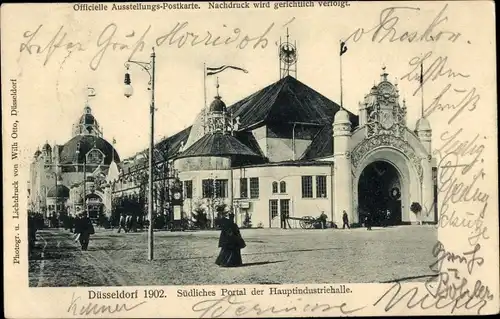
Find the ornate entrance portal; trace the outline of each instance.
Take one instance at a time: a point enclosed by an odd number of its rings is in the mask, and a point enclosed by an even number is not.
[[[358,189],[358,205],[359,221],[363,221],[368,211],[372,217],[372,223],[379,226],[400,224],[402,220],[401,184],[401,179],[397,170],[393,165],[385,161],[376,161],[366,166],[363,170],[359,178]],[[391,213],[387,217],[387,211]]]

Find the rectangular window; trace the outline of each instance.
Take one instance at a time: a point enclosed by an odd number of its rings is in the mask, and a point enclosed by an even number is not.
[[[248,198],[248,182],[247,178],[240,178],[240,197],[243,198]]]
[[[312,176],[302,176],[302,197],[305,198],[312,198],[313,196],[312,180]]]
[[[259,198],[259,178],[250,178],[250,198]]]
[[[228,180],[215,180],[215,197],[220,198],[226,198],[227,196]]]
[[[202,180],[202,194],[203,198],[210,198],[214,197],[219,198],[226,198],[228,193],[228,180],[219,180],[209,179],[206,179]],[[215,194],[214,192],[215,189]]]
[[[193,182],[189,180],[188,181],[184,181],[184,197],[187,198],[191,199],[193,195]]]
[[[327,189],[326,176],[316,176],[316,197],[319,198],[326,198],[327,196]]]
[[[270,206],[271,220],[278,216],[278,200],[270,200]]]
[[[213,197],[213,179],[205,179],[203,180],[202,181],[202,197],[205,198],[209,198]]]

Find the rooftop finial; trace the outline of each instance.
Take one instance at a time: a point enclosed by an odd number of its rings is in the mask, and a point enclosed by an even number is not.
[[[217,76],[216,81],[216,94],[217,92],[216,97],[219,98],[220,98],[219,89],[220,85],[219,84],[219,79]]]
[[[382,68],[382,72],[383,72],[381,75],[381,81],[387,81],[388,72],[387,74],[386,69],[385,63]]]

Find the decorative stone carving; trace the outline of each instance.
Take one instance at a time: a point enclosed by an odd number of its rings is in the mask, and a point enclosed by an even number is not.
[[[394,135],[386,134],[381,134],[365,139],[355,147],[351,154],[351,161],[354,168],[358,167],[364,158],[371,152],[377,148],[382,147],[387,147],[395,149],[403,153],[410,161],[416,169],[418,175],[421,183],[423,179],[423,169],[421,163],[421,158],[417,156],[417,155],[413,148],[403,139]]]
[[[406,108],[405,101],[403,101],[403,106],[400,106],[399,101],[399,92],[396,86],[391,83],[387,80],[387,74],[384,67],[383,69],[382,80],[378,85],[373,87],[370,92],[365,98],[365,103],[368,114],[366,136],[368,138],[381,134],[388,134],[405,139],[406,115]]]
[[[341,124],[336,123],[333,127],[333,130],[334,136],[347,135],[349,135],[350,134],[350,130],[351,128],[349,123],[339,123]]]

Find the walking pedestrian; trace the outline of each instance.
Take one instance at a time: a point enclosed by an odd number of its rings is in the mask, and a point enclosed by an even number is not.
[[[79,234],[78,239],[80,243],[82,251],[86,251],[88,248],[90,237],[90,235],[94,234],[95,232],[92,222],[88,216],[86,211],[81,212],[81,216],[78,220],[77,224],[75,226],[75,233]]]
[[[128,232],[131,230],[132,224],[132,217],[131,215],[127,215],[126,218],[126,226],[125,231]]]
[[[122,229],[126,232],[126,214],[124,213],[122,213],[119,220],[119,224],[118,231],[116,232],[120,233]]]
[[[137,232],[137,217],[138,216],[135,215],[131,216],[131,220],[130,224],[131,222],[130,228],[133,232]]]
[[[343,221],[343,227],[341,228],[345,229],[346,225],[348,229],[350,229],[348,216],[345,210],[344,209],[342,217]]]
[[[326,224],[327,216],[324,212],[323,210],[319,218],[319,221],[320,219],[322,229],[325,229],[326,228]]]
[[[385,226],[388,227],[390,222],[391,214],[390,210],[389,209],[386,211],[385,222]]]
[[[68,226],[71,233],[73,232],[75,219],[74,218],[72,213],[69,213],[68,216]]]
[[[287,228],[286,226],[286,222],[287,218],[286,213],[282,212],[280,215],[281,223],[281,227],[282,229],[286,229]]]
[[[371,230],[372,224],[371,226],[372,221],[372,217],[370,212],[367,212],[366,216],[365,217],[365,225],[367,228],[367,230]]]
[[[238,227],[234,221],[234,213],[229,214],[229,219],[225,219],[222,223],[221,228],[221,232],[218,245],[221,249],[220,253],[217,258],[215,262],[218,265],[222,267],[236,267],[242,265],[241,249],[245,248],[246,244],[241,235]]]

